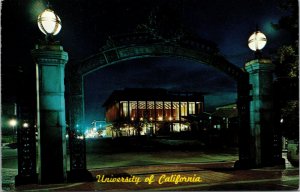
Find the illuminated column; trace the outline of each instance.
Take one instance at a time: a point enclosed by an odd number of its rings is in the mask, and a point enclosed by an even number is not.
[[[63,51],[63,47],[57,44],[47,44],[41,45],[37,45],[32,54],[37,64],[37,108],[37,126],[39,134],[38,142],[39,144],[38,151],[39,157],[38,155],[39,163],[38,161],[39,183],[43,184],[50,183],[60,183],[66,181],[67,162],[66,147],[66,139],[65,104],[64,93],[65,89],[64,84],[64,69],[68,59],[68,54]]]
[[[250,102],[250,158],[253,162],[255,166],[263,166],[272,165],[273,133],[274,128],[273,99],[272,94],[273,74],[274,66],[270,59],[256,59],[246,63],[245,68],[249,75],[249,84],[252,85],[252,90],[250,91],[250,95],[252,99]]]
[[[244,140],[248,140],[248,148],[249,152],[247,156],[250,161],[251,166],[257,167],[262,166],[271,166],[277,164],[284,165],[284,161],[281,157],[281,153],[279,153],[275,143],[278,143],[278,137],[275,132],[273,97],[273,74],[274,66],[270,60],[263,57],[261,51],[265,46],[267,42],[266,36],[257,29],[248,39],[248,46],[255,54],[255,59],[245,64],[245,68],[249,75],[249,84],[253,87],[250,91],[250,101],[249,105],[250,121],[250,131],[245,130],[246,134],[249,134],[248,138],[244,138]]]

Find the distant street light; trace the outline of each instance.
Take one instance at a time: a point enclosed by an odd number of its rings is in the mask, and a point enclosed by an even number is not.
[[[17,120],[16,119],[12,119],[9,121],[9,125],[13,127],[17,125]]]
[[[26,128],[30,127],[29,126],[29,124],[27,123],[23,123],[23,127]]]
[[[280,123],[283,123],[284,121],[282,117],[280,120]]]
[[[17,120],[16,119],[12,119],[9,121],[9,125],[12,127],[13,131],[13,143],[15,140],[15,127],[17,124]]]

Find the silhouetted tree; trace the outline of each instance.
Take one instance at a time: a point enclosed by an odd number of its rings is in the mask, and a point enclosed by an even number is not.
[[[279,81],[282,79],[296,79],[295,82],[299,82],[299,58],[298,51],[299,53],[298,28],[299,17],[298,8],[298,0],[279,0],[279,7],[283,10],[288,12],[289,14],[283,17],[275,24],[273,24],[273,27],[278,30],[284,30],[288,33],[291,38],[290,43],[282,46],[278,49],[276,57],[274,62],[275,66],[275,73]],[[287,138],[292,139],[298,139],[299,131],[299,100],[297,99],[292,100],[280,101],[283,103],[280,111],[280,115],[283,119],[282,125],[283,129],[283,133]],[[298,92],[298,90],[294,90],[294,92]],[[279,94],[285,94],[283,93],[276,93]]]

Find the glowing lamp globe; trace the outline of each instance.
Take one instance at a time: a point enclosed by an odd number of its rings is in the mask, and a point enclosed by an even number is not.
[[[248,45],[250,49],[254,51],[258,51],[264,48],[267,42],[267,38],[266,37],[262,32],[258,31],[254,32],[249,38],[248,41]]]
[[[9,121],[9,125],[14,127],[15,126],[17,125],[17,120],[13,119],[12,119]]]
[[[59,17],[55,14],[53,10],[49,9],[45,9],[38,17],[37,24],[38,22],[38,26],[42,33],[43,33],[48,36],[49,35],[57,35],[60,31],[62,26],[61,25],[61,21]]]

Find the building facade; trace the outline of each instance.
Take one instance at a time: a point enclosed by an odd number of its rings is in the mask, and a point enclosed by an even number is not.
[[[140,135],[166,135],[171,132],[176,132],[189,131],[191,130],[185,117],[189,115],[196,115],[202,113],[204,110],[204,98],[201,93],[193,92],[174,92],[163,89],[131,89],[118,90],[114,91],[109,97],[103,106],[106,107],[106,122],[112,124],[111,129],[123,136]]]

